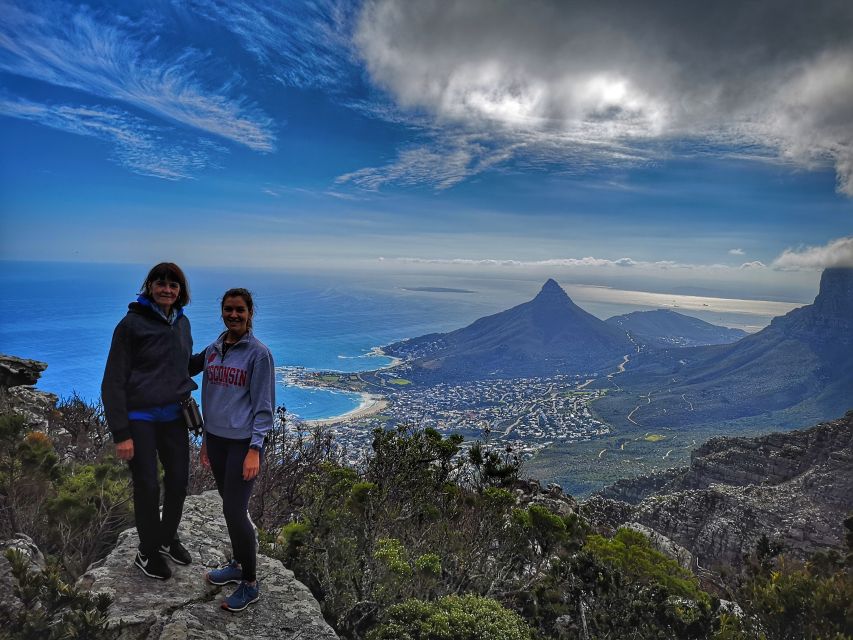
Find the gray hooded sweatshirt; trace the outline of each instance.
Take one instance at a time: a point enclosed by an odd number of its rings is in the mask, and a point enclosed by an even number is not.
[[[261,447],[268,431],[272,428],[275,404],[275,374],[273,357],[268,348],[249,331],[223,355],[223,345],[224,333],[204,351],[202,394],[202,405],[205,431],[228,439],[251,439],[251,446]]]

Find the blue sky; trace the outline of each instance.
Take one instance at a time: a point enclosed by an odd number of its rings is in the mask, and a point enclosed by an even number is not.
[[[0,258],[145,263],[169,258],[183,265],[249,266],[395,277],[412,275],[438,286],[454,279],[495,277],[666,291],[701,291],[711,295],[807,301],[814,294],[820,271],[825,266],[853,266],[853,4],[845,1],[717,3],[649,2],[500,2],[496,0],[335,2],[264,2],[200,0],[87,3],[0,0]]]

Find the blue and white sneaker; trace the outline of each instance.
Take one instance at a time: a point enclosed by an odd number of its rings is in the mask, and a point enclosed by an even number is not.
[[[232,559],[228,564],[218,569],[208,571],[205,575],[208,582],[214,585],[220,586],[231,583],[239,584],[242,580],[243,571],[237,561]]]
[[[232,595],[227,597],[221,604],[221,608],[233,612],[241,611],[259,600],[259,589],[257,581],[253,587],[247,581],[242,581],[238,587]]]

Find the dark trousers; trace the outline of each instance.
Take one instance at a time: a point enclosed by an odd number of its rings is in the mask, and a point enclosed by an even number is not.
[[[247,512],[255,479],[248,481],[243,480],[243,464],[249,449],[250,439],[237,440],[224,438],[206,432],[205,437],[207,454],[219,493],[223,501],[223,511],[232,545],[233,557],[241,566],[244,581],[253,582],[256,578],[256,543],[255,532]]]
[[[189,480],[189,442],[188,431],[183,419],[169,422],[130,421],[129,425],[134,445],[134,457],[128,462],[132,473],[135,520],[140,540],[139,548],[146,556],[156,552],[161,544],[168,544],[175,539],[181,518]],[[162,518],[160,512],[160,489],[157,462],[158,456],[164,470],[164,490]]]

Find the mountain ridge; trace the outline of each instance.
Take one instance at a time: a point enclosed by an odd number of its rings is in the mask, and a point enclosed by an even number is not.
[[[619,379],[622,392],[608,395],[596,404],[596,410],[608,423],[625,426],[630,411],[634,425],[682,428],[690,425],[756,418],[782,426],[800,426],[828,419],[849,409],[853,390],[853,268],[833,268],[824,271],[815,301],[772,320],[769,326],[732,344],[663,350],[640,354]],[[637,403],[637,397],[651,394],[649,402]]]
[[[637,311],[608,318],[605,322],[628,331],[639,344],[653,348],[700,346],[732,343],[749,335],[746,331],[715,325],[691,316],[679,313],[670,309],[658,309],[650,311]]]
[[[532,300],[500,312],[480,318],[465,327],[446,333],[425,335],[383,347],[385,354],[406,359],[412,368],[412,376],[421,380],[453,380],[497,377],[510,378],[598,372],[615,368],[625,354],[632,350],[633,346],[624,331],[609,325],[576,305],[555,280],[549,278]]]

